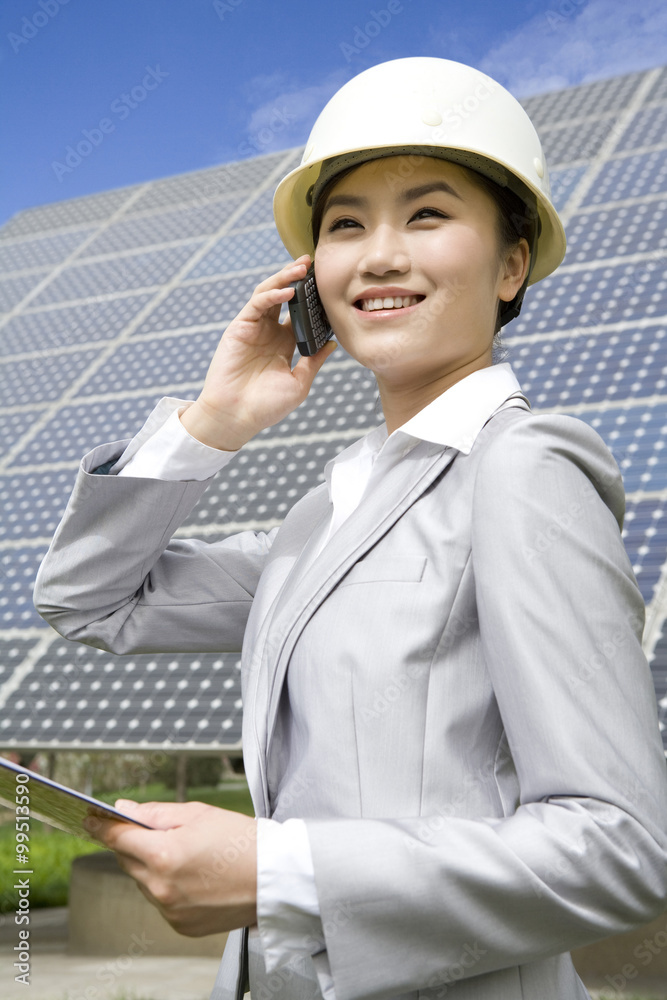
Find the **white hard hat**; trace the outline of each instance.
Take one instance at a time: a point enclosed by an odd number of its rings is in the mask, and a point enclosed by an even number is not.
[[[554,271],[565,257],[566,241],[563,227],[551,200],[548,170],[539,138],[525,110],[507,90],[482,72],[458,62],[432,57],[413,57],[394,60],[371,67],[347,82],[329,101],[313,126],[300,164],[281,181],[274,195],[274,215],[278,232],[292,257],[314,252],[311,218],[313,205],[325,184],[343,169],[381,156],[418,154],[439,157],[473,169],[514,192],[527,205],[537,207],[539,236],[532,252],[529,284],[538,281]]]

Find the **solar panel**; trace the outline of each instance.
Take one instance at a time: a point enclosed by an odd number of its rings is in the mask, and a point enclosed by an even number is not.
[[[0,229],[0,240],[11,240],[31,234],[45,233],[51,230],[77,226],[104,220],[108,218],[133,196],[139,188],[129,187],[33,208],[19,213]]]
[[[238,656],[208,654],[197,657],[161,654],[119,658],[90,647],[72,648],[70,643],[58,639],[38,661],[19,690],[13,692],[6,704],[4,718],[0,718],[0,740],[22,738],[24,742],[34,739],[43,743],[105,745],[122,743],[150,745],[156,743],[239,746],[242,709],[240,695],[240,661]]]
[[[606,162],[595,186],[584,200],[583,205],[594,205],[627,199],[640,199],[646,196],[667,193],[667,161],[663,149],[649,152],[614,157]]]
[[[110,299],[100,299],[76,305],[65,305],[60,308],[34,309],[28,308],[6,320],[0,331],[0,356],[16,355],[39,351],[54,351],[82,344],[115,339],[135,316],[150,300],[150,295],[131,293]]]
[[[239,747],[241,713],[238,655],[172,654],[121,657],[61,640],[35,613],[31,597],[33,578],[68,499],[81,455],[100,442],[133,436],[163,394],[192,398],[201,384],[215,344],[257,284],[288,259],[272,223],[272,196],[277,180],[300,161],[301,148],[23,211],[0,229],[0,430],[5,449],[0,468],[0,744],[5,747],[126,747],[164,745],[217,749]],[[529,290],[521,316],[503,332],[508,356],[536,410],[572,413],[593,426],[609,444],[620,466],[628,496],[624,541],[653,624],[647,645],[664,719],[667,723],[667,461],[667,225],[667,67],[532,97],[523,102],[543,139],[550,162],[554,201],[567,219],[569,249],[561,270]],[[214,541],[235,530],[267,530],[279,522],[296,499],[321,481],[324,463],[382,419],[374,380],[339,348],[300,410],[260,434],[214,482],[178,533]]]

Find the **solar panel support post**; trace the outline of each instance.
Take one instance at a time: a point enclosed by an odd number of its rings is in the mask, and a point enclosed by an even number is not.
[[[178,754],[176,762],[176,802],[185,802],[187,797],[187,764],[188,758],[186,754]]]

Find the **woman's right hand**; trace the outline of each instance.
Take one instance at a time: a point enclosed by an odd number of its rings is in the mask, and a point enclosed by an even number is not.
[[[291,283],[305,277],[311,259],[304,255],[258,285],[249,301],[225,330],[211,362],[201,394],[181,415],[181,422],[190,434],[207,445],[226,451],[235,451],[261,430],[280,421],[306,398],[315,376],[336,345],[331,340],[312,357],[301,357],[295,367],[291,367],[295,341],[289,316],[282,325],[279,321],[281,306],[294,295]]]

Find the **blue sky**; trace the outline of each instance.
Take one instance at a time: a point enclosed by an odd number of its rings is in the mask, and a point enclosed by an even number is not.
[[[667,4],[662,0],[529,0],[509,4],[479,0],[341,0],[319,4],[314,0],[52,0],[3,0],[0,10],[0,225],[24,208],[202,168],[301,144],[322,105],[342,83],[371,64],[408,55],[438,55],[469,63],[491,74],[519,97],[667,63]]]

